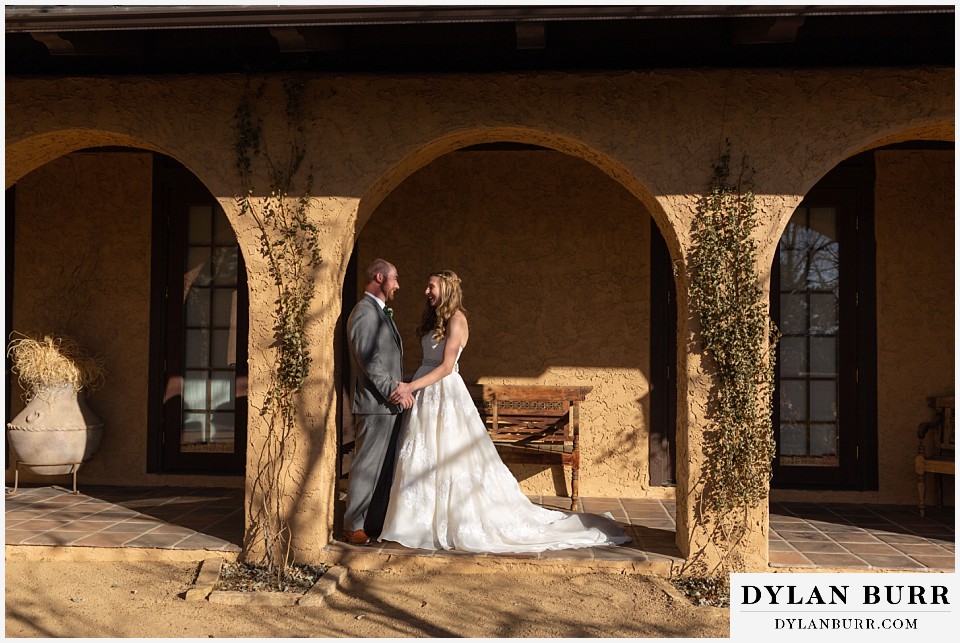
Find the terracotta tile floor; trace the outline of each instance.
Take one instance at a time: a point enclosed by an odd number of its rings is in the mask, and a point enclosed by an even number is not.
[[[240,549],[243,530],[243,490],[233,489],[152,487],[81,487],[77,496],[58,486],[26,487],[5,498],[5,532],[7,545],[44,545],[82,547],[119,547],[236,552]],[[770,565],[821,568],[839,567],[856,569],[955,570],[954,508],[928,508],[926,518],[920,518],[916,507],[887,505],[772,503],[770,521]],[[632,534],[633,544],[611,548],[593,548],[531,554],[507,554],[503,557],[619,561],[681,561],[675,543],[674,502],[665,500],[582,498],[583,511],[594,513],[610,512]],[[469,553],[410,550],[389,542],[358,548],[337,541],[328,547],[332,550],[362,550],[367,554],[379,553],[445,556],[477,556]],[[553,508],[568,508],[568,498],[533,496],[532,501]]]
[[[221,489],[152,487],[82,487],[76,496],[60,486],[18,488],[17,494],[5,498],[5,541],[7,545],[45,545],[52,546],[145,548],[185,550],[239,551],[243,530],[243,489]]]
[[[922,571],[955,569],[955,519],[953,507],[927,507],[925,518],[921,518],[916,506],[815,503],[771,503],[769,557],[771,566],[824,567],[847,567],[857,569],[888,569]]]

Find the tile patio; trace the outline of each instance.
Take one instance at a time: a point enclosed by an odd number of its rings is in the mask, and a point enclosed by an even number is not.
[[[239,552],[243,533],[243,493],[241,489],[147,487],[82,487],[76,495],[59,486],[21,487],[16,494],[5,496],[5,541],[8,546],[45,546]],[[955,527],[953,507],[929,508],[924,519],[913,506],[815,503],[772,503],[770,521],[770,565],[778,567],[953,571],[955,567]],[[633,543],[619,547],[570,550],[532,554],[502,554],[497,557],[522,559],[630,562],[682,562],[675,544],[674,502],[665,500],[624,498],[582,498],[583,511],[594,513],[610,512],[631,533]],[[327,552],[433,556],[478,556],[470,553],[411,550],[394,543],[379,543],[362,548],[335,541],[327,546]],[[553,508],[567,508],[567,498],[532,496],[534,502]]]

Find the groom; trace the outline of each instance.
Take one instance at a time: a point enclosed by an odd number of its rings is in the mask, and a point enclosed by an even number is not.
[[[367,268],[365,293],[350,314],[347,325],[354,377],[352,409],[355,421],[355,456],[350,469],[344,521],[344,539],[351,544],[366,544],[370,542],[369,530],[375,538],[382,527],[394,464],[388,454],[395,442],[402,410],[412,408],[414,397],[408,394],[397,406],[388,401],[397,383],[402,380],[402,341],[392,318],[392,310],[386,305],[399,289],[398,276],[395,266],[382,259],[376,259]]]

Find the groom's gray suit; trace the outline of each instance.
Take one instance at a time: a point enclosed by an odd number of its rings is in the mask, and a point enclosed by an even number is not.
[[[402,377],[403,355],[401,338],[392,319],[372,295],[364,294],[349,316],[347,327],[354,375],[352,408],[355,420],[355,456],[350,468],[346,510],[344,518],[344,529],[351,531],[362,529],[381,473],[392,475],[392,462],[385,469],[384,464],[394,431],[395,422],[402,411],[401,406],[389,403],[389,397]],[[374,538],[382,524],[383,516],[375,516],[372,528]],[[386,479],[381,486],[390,482]]]

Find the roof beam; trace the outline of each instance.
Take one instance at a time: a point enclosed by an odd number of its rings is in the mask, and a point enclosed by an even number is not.
[[[52,55],[75,55],[76,51],[73,43],[54,32],[32,32],[30,34],[33,39],[45,45],[48,51]]]
[[[542,49],[546,47],[545,28],[545,24],[542,22],[521,21],[523,22],[515,22],[516,44],[517,49]]]
[[[289,27],[388,24],[424,24],[541,21],[711,18],[928,13],[954,13],[954,5],[748,5],[572,6],[423,7],[282,5],[278,6],[101,6],[33,6],[14,5],[5,7],[5,31],[9,33],[155,29],[248,27]]]

